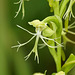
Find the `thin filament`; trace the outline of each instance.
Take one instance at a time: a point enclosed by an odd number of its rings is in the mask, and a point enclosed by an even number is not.
[[[32,35],[36,35],[36,34],[31,32],[24,28],[18,25],[16,26],[27,32]]]
[[[51,46],[46,43],[42,37],[40,37],[41,39],[44,43],[46,45],[51,48],[57,48],[57,46]]]
[[[68,27],[68,29],[70,29],[75,28],[75,26],[71,26],[73,27]]]
[[[13,46],[10,48],[20,47],[25,45],[29,43],[35,36],[35,34],[31,39],[26,42],[25,43],[14,46]]]
[[[45,39],[54,41],[56,43],[61,46],[62,46],[62,45],[58,43],[58,42],[53,39],[51,39],[46,37],[40,36]]]
[[[41,49],[43,48],[47,45],[44,44],[39,44],[40,47],[38,48]]]
[[[14,4],[18,4],[22,1],[20,0],[20,1],[14,3]]]
[[[75,35],[75,32],[69,31],[68,29],[68,33]]]
[[[22,6],[23,0],[20,2],[20,3],[18,11],[17,10],[16,14],[14,18],[16,18],[18,15],[20,11]]]
[[[25,61],[29,58],[33,51],[33,49],[28,55],[24,57],[25,59]]]
[[[68,29],[72,28],[75,23],[74,21],[72,24],[68,26]]]

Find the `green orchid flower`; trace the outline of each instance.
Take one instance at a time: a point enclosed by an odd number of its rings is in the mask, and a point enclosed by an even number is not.
[[[35,27],[35,31],[36,33],[33,33],[27,30],[28,30],[18,25],[16,26],[26,31],[26,32],[28,32],[29,34],[33,35],[33,37],[31,39],[26,42],[22,44],[18,42],[19,45],[16,45],[16,46],[12,46],[12,48],[14,48],[17,47],[17,53],[19,49],[21,46],[23,46],[29,43],[33,38],[36,37],[35,43],[33,48],[31,51],[28,55],[24,57],[26,61],[29,58],[32,53],[35,53],[35,61],[37,59],[37,62],[39,63],[39,56],[38,56],[38,50],[37,50],[38,42],[39,42],[39,37],[46,46],[50,47],[50,48],[57,48],[60,45],[59,43],[55,41],[55,39],[50,39],[51,38],[45,37],[45,35],[43,37],[42,32],[43,32],[43,34],[46,33],[48,35],[50,31],[50,34],[53,34],[53,31],[50,29],[47,31],[47,30],[45,30],[47,28],[47,23],[44,23],[45,22],[39,21],[39,20],[35,20],[31,22],[28,22],[30,25],[33,25],[33,27]],[[58,44],[58,46],[51,46],[45,40],[50,40],[53,41]],[[45,31],[44,30],[45,30]],[[44,32],[43,31],[44,31]],[[47,32],[48,32],[48,33]]]

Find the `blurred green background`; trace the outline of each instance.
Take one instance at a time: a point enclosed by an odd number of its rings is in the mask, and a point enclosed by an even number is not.
[[[26,32],[22,30],[16,26],[17,24],[27,29],[32,32],[34,32],[35,31],[33,27],[29,25],[28,26],[28,22],[29,22],[35,19],[43,20],[46,17],[50,15],[53,15],[53,13],[50,13],[50,8],[49,8],[47,0],[30,0],[29,2],[25,2],[25,16],[23,20],[22,19],[22,13],[20,12],[18,16],[16,17],[18,18],[14,18],[15,14],[15,13],[18,9],[18,6],[20,5],[14,5],[14,2],[16,2],[19,0],[0,0],[0,75],[31,75],[36,72],[42,72],[42,73],[46,70],[47,70],[47,74],[50,75],[51,75],[52,72],[56,72],[56,69],[54,61],[50,53],[49,52],[47,47],[44,48],[40,50],[38,50],[39,52],[40,62],[38,65],[36,61],[34,61],[34,54],[32,54],[30,58],[26,61],[24,60],[24,56],[26,56],[31,50],[33,48],[35,39],[28,44],[24,46],[19,49],[19,52],[16,52],[16,48],[12,49],[11,50],[11,46],[16,45],[18,40],[21,43],[25,42],[31,38],[33,36],[31,35]],[[75,55],[75,45],[71,44],[72,43],[67,43],[66,49],[67,48],[65,51],[66,55],[66,60],[70,54],[70,53],[74,53]],[[69,73],[68,75],[75,75],[75,68],[73,68]],[[67,35],[70,39],[75,41],[75,36],[74,36],[70,34]],[[75,19],[72,18],[70,22],[70,24],[75,21]],[[73,7],[73,10],[75,9],[75,4]],[[74,31],[75,31],[75,29],[71,30]],[[72,12],[74,12],[75,14],[75,11]],[[63,61],[62,64],[64,63]]]

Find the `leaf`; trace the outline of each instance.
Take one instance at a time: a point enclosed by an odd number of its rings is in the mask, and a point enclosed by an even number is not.
[[[61,70],[65,72],[67,74],[75,65],[75,57],[72,53],[67,60],[64,65],[63,65]]]

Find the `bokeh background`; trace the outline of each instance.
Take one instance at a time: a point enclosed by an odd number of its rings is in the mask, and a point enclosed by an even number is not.
[[[0,75],[31,75],[36,72],[40,72],[44,73],[45,70],[47,70],[47,74],[50,75],[52,74],[50,73],[56,72],[56,69],[54,61],[47,47],[44,48],[39,50],[40,63],[38,65],[36,61],[34,61],[34,54],[32,54],[30,58],[26,61],[24,60],[24,56],[26,56],[32,49],[34,45],[35,39],[33,40],[28,44],[24,46],[19,49],[19,52],[16,52],[16,48],[12,49],[11,46],[16,45],[18,40],[21,43],[25,42],[31,38],[33,36],[31,35],[26,32],[22,30],[16,26],[17,24],[27,29],[32,32],[35,32],[35,30],[32,26],[28,25],[28,21],[29,22],[35,19],[43,20],[44,18],[48,16],[53,15],[53,13],[50,13],[50,8],[49,8],[47,0],[31,0],[28,2],[25,1],[25,16],[23,20],[22,19],[22,13],[20,12],[18,16],[15,18],[14,19],[15,13],[18,9],[18,6],[20,5],[14,5],[14,2],[16,2],[19,0],[0,0]],[[65,52],[66,56],[66,60],[70,54],[71,53],[75,54],[75,45],[70,43],[67,43]],[[68,75],[75,75],[75,66],[69,73]],[[75,36],[70,34],[66,35],[72,40],[75,41]],[[70,22],[70,24],[75,21],[75,19],[72,18]],[[73,11],[75,14],[75,4],[73,7]],[[72,29],[72,31],[75,31],[75,29]],[[64,63],[63,61],[62,64]]]

